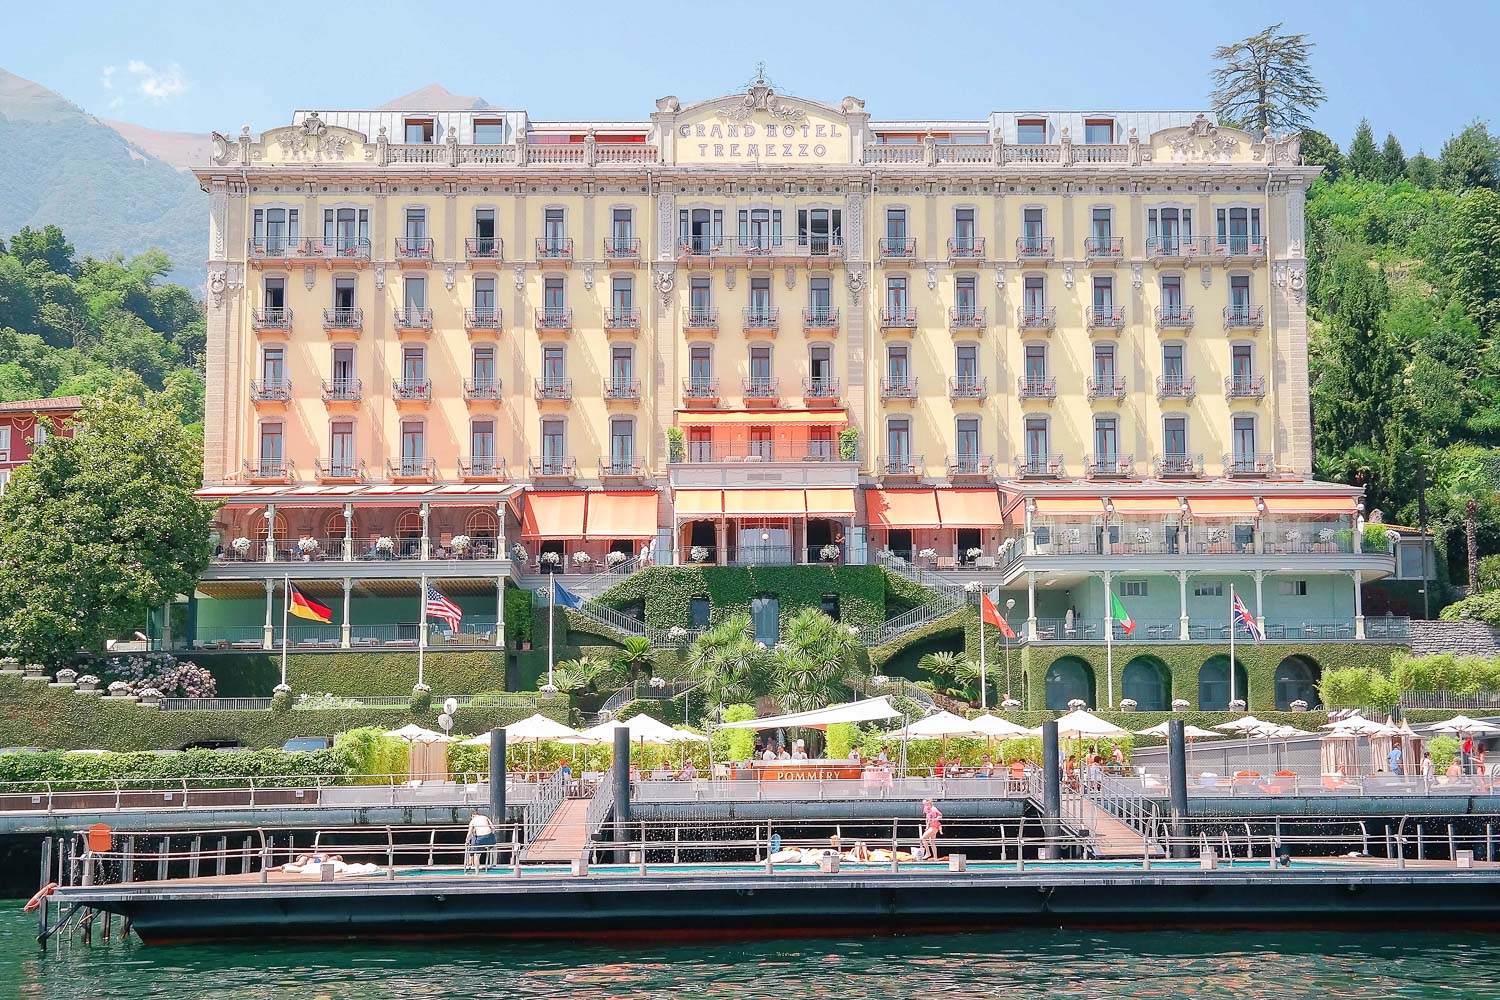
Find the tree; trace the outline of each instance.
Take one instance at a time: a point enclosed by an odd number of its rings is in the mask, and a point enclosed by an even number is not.
[[[1472,188],[1487,188],[1493,190],[1500,186],[1500,141],[1490,135],[1484,122],[1475,122],[1445,143],[1439,156],[1439,176],[1441,185],[1453,191],[1462,191]]]
[[[1304,129],[1301,135],[1300,152],[1304,162],[1309,165],[1323,166],[1323,178],[1330,182],[1337,180],[1345,169],[1345,160],[1338,146],[1325,133],[1310,129]]]
[[[1392,183],[1403,178],[1406,174],[1407,164],[1401,145],[1393,133],[1388,133],[1381,150],[1381,180],[1387,183]]]
[[[1308,66],[1311,44],[1303,34],[1278,34],[1283,24],[1278,23],[1253,36],[1215,50],[1214,57],[1220,64],[1211,74],[1215,87],[1211,98],[1215,113],[1247,124],[1263,132],[1268,127],[1278,131],[1294,131],[1309,124],[1311,112],[1325,101],[1325,93]]]
[[[100,652],[107,637],[139,626],[147,612],[190,590],[210,557],[209,534],[213,508],[193,496],[201,472],[201,443],[188,436],[173,409],[158,398],[109,397],[86,402],[73,437],[53,436],[15,473],[0,502],[0,636],[18,656],[51,663],[82,649]]]
[[[750,617],[742,614],[730,618],[704,632],[689,646],[686,665],[690,677],[701,686],[706,703],[711,706],[752,700],[759,694],[757,673],[765,650],[750,638]]]
[[[1448,237],[1442,265],[1460,302],[1485,333],[1494,336],[1500,333],[1500,254],[1495,253],[1500,244],[1500,194],[1486,188],[1477,188],[1467,192],[1458,202],[1448,226]]]
[[[61,229],[55,225],[49,225],[38,231],[25,226],[15,234],[10,243],[8,252],[24,265],[39,263],[45,269],[63,275],[72,276],[77,272],[74,260],[75,249],[66,239]]]
[[[653,663],[653,657],[649,638],[642,636],[630,636],[623,639],[622,648],[615,654],[615,664],[624,670],[629,681],[634,682],[641,673],[650,673]]]
[[[821,708],[850,695],[850,680],[859,668],[855,638],[849,628],[815,608],[805,608],[787,624],[785,640],[772,651],[770,662],[771,692],[786,711],[800,711]]]
[[[1361,119],[1348,151],[1347,162],[1350,175],[1356,179],[1370,181],[1381,180],[1382,162],[1373,138],[1373,132],[1368,119]]]
[[[1438,163],[1424,154],[1420,149],[1416,156],[1407,161],[1406,177],[1412,184],[1424,189],[1430,189],[1438,186],[1440,174]]]

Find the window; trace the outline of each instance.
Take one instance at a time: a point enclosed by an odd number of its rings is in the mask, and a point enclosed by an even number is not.
[[[44,418],[38,420],[34,428],[32,443],[33,448],[38,448],[45,444],[51,435],[51,424],[46,422]]]
[[[543,347],[542,366],[544,385],[551,387],[561,387],[567,378],[566,363],[566,350],[564,345],[548,344]]]
[[[1216,214],[1216,234],[1219,247],[1232,254],[1244,255],[1250,252],[1252,243],[1258,243],[1261,233],[1260,209],[1256,208],[1242,208],[1217,209]]]
[[[955,347],[955,376],[958,380],[960,385],[973,385],[977,383],[979,377],[978,358],[978,346],[974,344],[960,344]]]
[[[405,210],[404,222],[405,236],[408,242],[407,250],[415,249],[417,245],[428,237],[426,208],[420,208],[410,207]]]
[[[354,475],[355,457],[354,426],[352,421],[341,420],[330,423],[330,458],[327,474],[334,477],[349,478]]]
[[[285,279],[280,277],[268,277],[264,279],[263,292],[263,307],[269,313],[274,313],[284,309],[286,302],[286,290]]]
[[[974,208],[957,208],[954,213],[954,231],[953,235],[955,252],[971,254],[977,252],[978,245],[975,212]]]
[[[977,301],[976,280],[975,276],[961,276],[955,279],[955,311],[958,318],[962,321],[974,321],[977,317]]]
[[[350,345],[337,345],[332,349],[331,372],[333,387],[336,392],[346,392],[352,390],[355,379],[355,348]]]
[[[1418,540],[1401,542],[1396,546],[1397,562],[1397,579],[1423,579],[1424,569],[1422,555],[1425,544]],[[1426,576],[1432,577],[1432,559],[1429,554]]]
[[[565,421],[561,418],[547,418],[542,420],[542,461],[544,474],[555,474],[562,472],[566,464],[568,456],[566,444]]]
[[[750,285],[749,308],[749,314],[753,322],[762,324],[770,322],[771,310],[771,279],[767,277],[757,277],[751,279]]]
[[[809,302],[808,307],[811,320],[815,323],[824,324],[831,323],[833,316],[831,289],[831,283],[829,277],[812,277],[809,282]]]
[[[705,629],[709,627],[710,622],[711,602],[709,597],[703,596],[692,596],[690,600],[690,626],[696,629]]]
[[[1047,376],[1047,345],[1034,343],[1025,345],[1024,375],[1029,387],[1035,389],[1041,389]]]
[[[827,386],[833,377],[832,360],[832,348],[825,344],[816,344],[809,347],[809,376],[816,385]]]
[[[1023,303],[1024,315],[1027,320],[1037,320],[1044,319],[1046,315],[1045,290],[1044,277],[1034,275],[1025,277],[1023,285]]]
[[[286,379],[285,350],[280,346],[267,345],[262,352],[261,377],[268,389],[279,385]]]
[[[471,371],[474,389],[494,389],[496,385],[496,366],[495,349],[492,344],[477,345],[473,348],[471,360]]]
[[[566,303],[564,279],[559,276],[549,276],[544,279],[543,313],[546,320],[562,321],[566,314]]]
[[[490,418],[472,420],[470,438],[470,455],[474,471],[478,474],[484,474],[493,470],[495,455],[495,427],[494,420]]]
[[[476,316],[481,319],[492,319],[496,314],[496,281],[494,277],[482,276],[474,278],[474,294],[473,303]]]
[[[279,208],[255,209],[253,220],[254,238],[257,246],[269,254],[278,255],[286,253],[290,245],[299,240],[299,213],[297,209]]]
[[[407,118],[404,123],[404,140],[406,144],[429,144],[435,141],[435,124],[432,118]]]
[[[633,214],[630,208],[614,208],[611,214],[611,230],[612,250],[618,254],[624,254],[632,252],[633,246]]]
[[[1044,232],[1044,216],[1043,209],[1039,207],[1028,207],[1023,209],[1022,230],[1022,253],[1036,254],[1045,252],[1046,248]]]
[[[1237,383],[1243,380],[1247,381],[1254,375],[1253,350],[1252,344],[1234,344],[1231,348],[1231,375]]]
[[[1160,253],[1173,254],[1181,253],[1183,240],[1191,240],[1192,236],[1191,210],[1185,208],[1168,207],[1148,209],[1148,249],[1157,249]]]
[[[680,239],[685,252],[695,255],[707,255],[722,246],[723,238],[723,211],[719,209],[680,209],[679,216]]]
[[[1113,277],[1096,275],[1092,280],[1092,295],[1094,319],[1096,323],[1111,322],[1114,316],[1113,287]]]
[[[284,443],[284,427],[280,421],[268,421],[260,426],[260,475],[265,476],[279,475],[283,467]]]
[[[611,314],[617,320],[626,320],[633,316],[633,279],[629,276],[614,276],[611,280]]]
[[[1143,579],[1122,580],[1120,586],[1120,597],[1138,597],[1143,598],[1148,596],[1148,581]]]
[[[473,126],[474,133],[473,138],[474,143],[480,145],[497,145],[506,143],[504,121],[500,119],[475,119]]]
[[[1187,448],[1187,418],[1179,416],[1165,417],[1163,424],[1163,452],[1169,461],[1181,464],[1186,462]],[[1185,471],[1179,468],[1170,467],[1165,471]]]
[[[425,427],[421,420],[405,420],[400,424],[401,472],[405,475],[415,475],[421,471],[425,454]]]
[[[825,424],[810,428],[809,433],[808,457],[823,461],[835,461],[834,440],[833,429]]]
[[[749,454],[763,461],[771,461],[774,455],[774,442],[772,430],[769,426],[757,425],[750,428],[748,439],[749,443]]]
[[[768,594],[759,594],[752,598],[751,611],[753,634],[756,641],[768,647],[776,645],[780,641],[779,624],[779,598]]]
[[[902,471],[911,465],[911,425],[910,418],[904,417],[890,418],[887,424],[887,462],[894,471]]]
[[[1233,460],[1238,471],[1255,471],[1256,457],[1256,437],[1255,418],[1251,416],[1235,416],[1232,423]]]
[[[1017,120],[1017,143],[1022,144],[1041,144],[1047,142],[1047,124],[1045,119],[1031,118]]]
[[[1218,580],[1195,580],[1193,584],[1193,597],[1220,598],[1224,596],[1224,589],[1223,582]]]
[[[893,386],[902,386],[906,384],[910,376],[910,369],[909,346],[905,344],[893,344],[887,348],[887,375]]]
[[[1024,426],[1025,460],[1028,467],[1045,466],[1049,455],[1048,426],[1046,419],[1039,417],[1027,417]]]
[[[712,314],[711,281],[706,277],[695,277],[691,279],[689,294],[689,307],[691,319],[708,320]]]
[[[634,392],[633,357],[633,348],[628,345],[618,345],[611,346],[610,371],[611,388],[617,394]]]
[[[1095,462],[1101,472],[1110,473],[1117,471],[1119,461],[1118,444],[1118,420],[1113,416],[1095,417],[1093,430],[1094,438]]]
[[[1250,279],[1249,275],[1231,275],[1229,280],[1231,320],[1236,322],[1243,323],[1249,321],[1252,312]]]
[[[497,256],[499,247],[497,236],[497,226],[496,211],[492,209],[476,209],[475,214],[475,251],[477,256],[488,257]]]
[[[1282,596],[1306,597],[1308,593],[1308,581],[1304,579],[1277,580],[1278,588],[1278,594]]]
[[[978,472],[980,445],[980,434],[979,419],[971,417],[963,417],[956,422],[956,454],[960,471],[973,473]]]
[[[1185,373],[1184,356],[1184,345],[1177,343],[1163,344],[1162,354],[1163,377],[1179,384]]]
[[[634,419],[627,417],[613,417],[610,421],[610,461],[611,469],[615,474],[622,475],[629,474],[634,469]]]
[[[336,254],[346,256],[368,248],[369,240],[369,210],[364,208],[324,209],[324,236],[325,249],[332,249]]]
[[[10,425],[4,425],[0,427],[0,461],[9,461],[10,457],[12,434],[12,429]]]
[[[689,429],[688,442],[688,461],[693,462],[707,462],[713,460],[712,434],[711,429],[704,427],[693,427]]]
[[[1100,343],[1094,345],[1093,356],[1093,366],[1094,376],[1103,387],[1113,382],[1116,374],[1116,350],[1114,344]]]
[[[402,348],[402,379],[409,386],[416,385],[425,381],[425,349],[420,345],[407,345]]]
[[[911,256],[912,246],[908,236],[908,219],[907,210],[903,207],[886,208],[885,223],[885,233],[882,250],[883,256],[900,257]]]
[[[562,254],[567,251],[566,237],[567,239],[565,210],[561,208],[548,208],[544,210],[543,243],[544,253],[556,255]]]
[[[782,213],[779,209],[755,208],[753,209],[740,209],[738,213],[739,246],[742,252],[751,253],[767,253],[781,245],[782,233]]]
[[[1161,309],[1164,317],[1176,320],[1182,320],[1185,314],[1183,302],[1182,281],[1181,276],[1162,276],[1160,289],[1161,295]]]
[[[1099,250],[1105,250],[1109,249],[1112,236],[1112,211],[1108,208],[1096,208],[1092,209],[1090,234],[1092,239],[1098,241],[1094,249]]]
[[[690,348],[689,363],[689,372],[690,386],[695,389],[706,390],[711,387],[712,371],[712,351],[708,345],[694,345]]]
[[[889,315],[893,317],[903,317],[907,315],[907,281],[905,277],[894,276],[887,279],[886,296],[886,308]]]
[[[818,209],[798,209],[798,246],[807,249],[813,255],[827,255],[832,251],[840,247],[842,242],[841,221],[841,209],[818,208]]]
[[[335,277],[333,287],[333,307],[338,312],[343,312],[354,309],[356,305],[356,279],[351,277]]]
[[[835,621],[841,621],[840,595],[831,593],[829,594],[823,594],[820,599],[820,610],[826,615]]]
[[[1111,144],[1114,140],[1114,125],[1112,121],[1107,119],[1086,119],[1084,130],[1084,140],[1086,144]]]

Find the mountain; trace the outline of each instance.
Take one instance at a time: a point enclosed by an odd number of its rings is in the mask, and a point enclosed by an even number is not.
[[[154,130],[143,126],[101,118],[102,123],[110,127],[143,153],[166,162],[179,170],[189,170],[208,164],[212,148],[212,142],[209,133],[192,133]]]
[[[195,178],[162,155],[176,148],[175,161],[186,155],[190,135],[137,130],[134,140],[43,86],[0,69],[0,176],[0,237],[8,236],[23,226],[59,225],[80,253],[101,257],[119,254],[130,256],[155,246],[165,252],[176,265],[169,279],[192,288],[203,287],[208,203]]]
[[[446,88],[434,83],[379,106],[376,110],[387,111],[463,111],[492,109],[494,106],[482,98],[452,94]]]

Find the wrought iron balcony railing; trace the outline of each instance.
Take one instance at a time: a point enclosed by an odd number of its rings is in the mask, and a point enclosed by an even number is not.
[[[880,326],[884,329],[915,329],[917,325],[917,314],[915,308],[909,307],[901,307],[891,308],[887,307],[880,311]]]
[[[993,455],[982,455],[975,453],[961,453],[947,456],[947,472],[950,477],[974,477],[993,478],[995,471]]]
[[[1167,306],[1157,306],[1154,311],[1155,325],[1158,330],[1191,330],[1194,324],[1194,306],[1169,305]]]
[[[413,401],[420,402],[430,401],[432,397],[432,387],[430,378],[403,378],[392,380],[392,393],[395,400],[409,402]]]
[[[362,381],[357,378],[337,378],[329,380],[323,380],[321,385],[322,393],[322,399],[326,402],[359,402],[362,398]]]
[[[742,395],[745,400],[779,400],[781,397],[778,377],[744,377],[742,381]]]
[[[456,461],[459,477],[466,480],[501,481],[508,479],[508,468],[504,459],[493,456],[479,455],[466,459],[460,458]]]
[[[603,238],[603,255],[606,260],[636,260],[640,258],[641,239],[625,236],[609,236]]]
[[[743,310],[743,329],[747,331],[775,331],[779,326],[779,308],[770,306],[752,306]]]
[[[690,306],[686,312],[684,319],[684,328],[689,331],[718,331],[718,311],[716,307],[702,306]]]
[[[417,307],[396,308],[393,312],[393,319],[395,327],[399,330],[431,330],[433,323],[433,314],[431,308]]]
[[[948,315],[950,330],[981,330],[985,328],[987,321],[987,307],[962,306],[949,308]]]
[[[285,307],[268,307],[252,311],[252,327],[257,330],[285,330],[290,328],[292,323],[292,309]]]
[[[1234,477],[1258,477],[1270,475],[1274,470],[1272,456],[1267,453],[1232,453],[1223,455],[1225,474]]]
[[[331,480],[364,482],[367,478],[365,462],[351,457],[336,456],[331,458],[316,458],[314,464],[315,478],[325,481]]]
[[[640,379],[625,377],[611,377],[603,380],[602,385],[602,392],[605,399],[611,401],[638,401],[641,396]]]
[[[1146,244],[1147,257],[1154,259],[1190,259],[1203,256],[1203,245],[1197,237],[1169,235],[1148,237]]]
[[[573,316],[571,307],[561,307],[553,306],[535,310],[535,322],[538,330],[571,330],[573,321]]]
[[[804,329],[810,331],[836,330],[839,325],[839,311],[836,307],[828,306],[805,307],[802,312]]]
[[[1121,330],[1125,324],[1122,306],[1091,306],[1086,311],[1086,320],[1088,328],[1092,330]]]
[[[358,330],[363,328],[363,309],[358,307],[336,307],[323,309],[323,325],[326,330]]]
[[[612,307],[605,315],[605,328],[613,330],[639,330],[641,323],[640,310],[632,307]]]
[[[1017,318],[1018,328],[1025,330],[1054,330],[1056,325],[1056,306],[1022,306],[1018,307]]]
[[[1021,399],[1042,399],[1051,400],[1057,397],[1056,378],[1052,376],[1029,375],[1018,377],[1017,395]]]
[[[388,479],[414,479],[432,481],[437,480],[437,468],[436,461],[422,456],[404,455],[394,459],[387,460],[386,465]]]
[[[920,455],[900,454],[892,456],[887,456],[881,460],[877,467],[879,474],[885,477],[900,478],[910,478],[922,476],[925,466],[924,457]]]
[[[500,330],[503,324],[503,314],[500,308],[492,306],[465,309],[465,327],[469,330]]]
[[[1086,238],[1085,243],[1085,255],[1087,260],[1113,260],[1120,259],[1123,255],[1123,237],[1095,236]]]
[[[570,401],[573,397],[573,379],[566,377],[544,377],[534,379],[534,396],[539,401]]]
[[[252,400],[256,402],[289,402],[291,398],[292,388],[291,380],[283,377],[264,378],[251,380],[250,392]]]
[[[1194,455],[1185,453],[1170,452],[1155,456],[1154,465],[1157,477],[1166,478],[1199,477],[1203,475],[1203,454]]]
[[[540,237],[535,240],[536,256],[537,260],[571,260],[573,256],[573,242],[571,238],[559,237]]]
[[[878,244],[879,256],[883,259],[914,259],[916,243],[915,238],[903,237],[884,237],[879,239]]]
[[[528,463],[529,472],[532,478],[562,478],[570,480],[576,478],[577,468],[575,460],[569,457],[553,456],[544,456],[530,459]]]
[[[985,238],[971,235],[950,237],[947,242],[948,256],[950,260],[982,260],[985,256]]]
[[[1266,391],[1266,379],[1264,375],[1232,375],[1224,378],[1225,395],[1230,398],[1264,398]]]
[[[396,237],[394,241],[395,247],[395,256],[398,261],[421,260],[429,260],[433,259],[434,243],[433,239],[428,237]]]
[[[1024,235],[1016,239],[1016,254],[1019,260],[1045,260],[1055,258],[1055,237],[1050,236],[1034,235],[1028,236]]]
[[[690,401],[716,401],[720,398],[719,379],[715,377],[690,377],[683,380],[682,390],[684,399]]]
[[[1157,377],[1156,383],[1157,395],[1159,399],[1175,398],[1180,399],[1193,399],[1196,392],[1196,376],[1180,375],[1164,375]]]
[[[1064,468],[1062,454],[1031,454],[1017,457],[1015,461],[1015,473],[1018,478],[1053,478],[1062,477]]]
[[[982,400],[987,396],[988,388],[988,376],[966,375],[949,377],[949,391],[950,399],[975,399]]]
[[[1243,304],[1226,306],[1223,312],[1224,325],[1226,329],[1260,329],[1264,323],[1264,307],[1260,305]]]
[[[499,261],[503,260],[503,239],[496,237],[472,237],[465,239],[465,250],[466,258],[472,260],[480,260]]]
[[[803,378],[803,396],[805,400],[816,400],[824,402],[835,401],[841,397],[841,380],[833,376],[823,378]]]
[[[913,376],[884,376],[881,380],[881,399],[886,400],[913,400],[917,397],[918,389],[918,379]]]
[[[1119,478],[1132,476],[1134,467],[1134,454],[1107,454],[1086,456],[1086,471],[1089,478]]]
[[[1120,399],[1124,397],[1126,389],[1126,380],[1124,376],[1114,375],[1090,376],[1087,381],[1087,395],[1090,400],[1105,398]]]
[[[1211,248],[1216,256],[1236,258],[1257,258],[1264,257],[1266,252],[1266,241],[1262,235],[1228,235],[1215,237]]]
[[[485,378],[466,378],[463,382],[463,394],[466,401],[497,401],[501,398],[502,390],[502,380],[494,377]]]

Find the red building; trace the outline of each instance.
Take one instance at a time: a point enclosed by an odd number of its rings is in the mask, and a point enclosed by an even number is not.
[[[49,434],[71,435],[72,431],[69,421],[82,407],[82,399],[78,395],[0,403],[0,493],[4,490],[14,469],[27,461],[35,447],[45,441]]]

